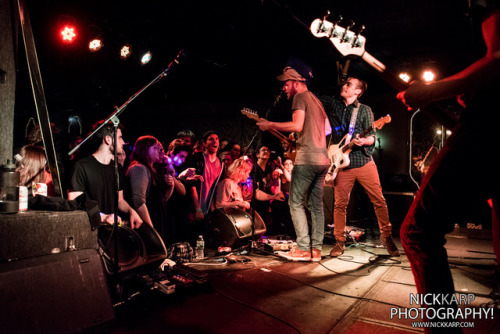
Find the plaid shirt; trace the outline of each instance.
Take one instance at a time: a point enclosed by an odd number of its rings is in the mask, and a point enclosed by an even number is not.
[[[337,144],[348,132],[352,114],[355,105],[357,101],[347,106],[340,97],[324,96],[318,98],[323,104],[332,128],[332,136],[331,143]],[[358,168],[363,166],[372,160],[372,156],[375,145],[375,141],[373,145],[367,146],[361,146],[353,145],[352,150],[349,155],[350,161],[350,165],[344,169],[353,168]],[[363,104],[359,104],[359,109],[356,120],[355,127],[352,138],[361,133],[372,126],[374,119],[373,113],[370,107]],[[373,129],[364,137],[375,136],[375,131]]]

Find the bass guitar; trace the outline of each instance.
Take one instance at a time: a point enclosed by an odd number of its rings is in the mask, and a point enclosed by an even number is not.
[[[295,161],[296,153],[296,145],[294,140],[286,136],[280,132],[271,128],[267,131],[274,136],[279,139],[283,147],[284,151],[284,157],[293,161]],[[248,108],[243,108],[241,111],[242,114],[253,120],[258,121],[260,118],[257,112]]]
[[[310,26],[310,30],[313,35],[318,38],[327,37],[339,52],[344,56],[359,56],[368,64],[377,71],[381,77],[398,91],[403,91],[407,89],[409,84],[401,79],[387,68],[384,64],[365,51],[366,38],[360,34],[323,19],[315,19]],[[443,109],[436,104],[432,104],[422,109],[448,129],[452,129],[458,122],[458,117]]]
[[[354,144],[351,140],[349,143],[346,143],[347,137],[349,135],[346,134],[339,143],[334,145],[330,145],[328,149],[328,157],[330,158],[331,164],[329,169],[325,178],[326,181],[333,181],[336,177],[340,169],[347,167],[350,163],[349,154],[352,150]],[[381,129],[386,124],[391,122],[391,118],[390,115],[387,115],[375,121],[372,126],[366,129],[361,133],[360,132],[359,137],[363,138],[374,129]]]

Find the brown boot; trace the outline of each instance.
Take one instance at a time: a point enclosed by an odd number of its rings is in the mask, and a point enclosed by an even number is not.
[[[387,251],[391,257],[401,256],[400,255],[400,254],[397,247],[394,242],[391,236],[390,235],[385,237],[383,236],[382,235],[380,239],[382,243],[382,244],[386,247]]]
[[[332,249],[330,253],[330,256],[335,257],[337,257],[343,254],[344,253],[345,245],[345,241],[336,241],[336,243]]]

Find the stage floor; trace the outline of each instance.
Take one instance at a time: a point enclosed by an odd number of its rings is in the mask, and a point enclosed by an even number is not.
[[[208,284],[178,291],[170,295],[153,294],[140,296],[128,304],[117,309],[117,317],[111,333],[272,333],[395,333],[423,332],[422,328],[412,328],[412,322],[419,321],[391,314],[398,310],[419,307],[410,304],[410,294],[416,293],[413,277],[407,260],[403,252],[400,258],[390,258],[384,248],[352,244],[339,259],[328,257],[332,244],[325,244],[322,252],[323,258],[320,263],[292,262],[254,251],[248,255],[250,262],[229,264],[213,263],[209,265],[198,264],[191,266],[209,274]],[[490,278],[495,260],[491,245],[491,231],[458,228],[448,236],[447,247],[457,293],[473,295],[475,299],[462,308],[482,309],[493,300],[487,297],[491,291]],[[499,311],[495,310],[493,319],[466,318],[472,328],[464,328],[464,333],[500,333]],[[369,228],[364,241],[369,244],[377,244],[377,231]],[[395,241],[401,250],[399,239]]]

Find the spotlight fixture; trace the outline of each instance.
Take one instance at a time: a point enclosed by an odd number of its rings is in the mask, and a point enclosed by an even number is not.
[[[422,75],[422,80],[426,82],[431,82],[435,80],[435,73],[431,70],[425,70]]]
[[[147,51],[141,58],[141,64],[143,65],[147,64],[151,60],[152,56],[151,52],[149,51]]]
[[[75,27],[70,25],[66,25],[60,30],[60,34],[63,42],[69,43],[73,42],[76,38],[77,36]]]
[[[132,51],[132,46],[131,48],[130,44],[125,44],[120,50],[120,58],[122,59],[126,59],[131,55]]]
[[[409,83],[411,79],[412,78],[410,74],[406,72],[402,72],[399,74],[399,78],[404,81],[404,82]]]
[[[91,52],[95,52],[100,50],[103,46],[103,43],[101,39],[99,38],[95,38],[89,42],[89,49]]]

